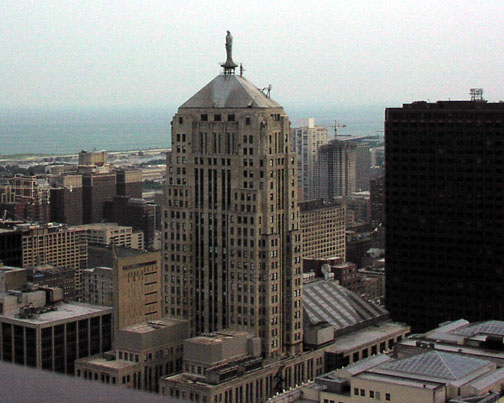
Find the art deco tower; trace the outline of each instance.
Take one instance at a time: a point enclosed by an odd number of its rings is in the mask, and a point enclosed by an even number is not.
[[[276,356],[286,352],[297,352],[302,350],[302,293],[301,242],[296,194],[296,156],[290,152],[290,121],[282,107],[241,75],[235,75],[235,65],[231,57],[232,38],[229,33],[225,41],[229,59],[222,65],[224,71],[180,107],[172,122],[172,153],[169,161],[164,218],[164,310],[169,316],[189,319],[193,335],[227,328],[244,330],[262,338],[264,356]]]

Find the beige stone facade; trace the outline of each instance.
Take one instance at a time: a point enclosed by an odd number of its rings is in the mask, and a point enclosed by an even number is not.
[[[133,232],[133,228],[129,226],[121,226],[116,223],[95,223],[78,226],[86,230],[86,238],[89,244],[93,244],[109,246],[110,245],[122,246],[134,249],[144,249],[144,234],[140,231]]]
[[[165,318],[159,320],[146,322],[121,329],[117,332],[113,350],[103,354],[77,360],[75,367],[75,375],[91,381],[96,381],[128,388],[159,392],[159,381],[161,376],[171,375],[178,372],[182,369],[183,342],[188,335],[188,326],[186,321],[176,320]]]
[[[46,224],[44,225],[21,225],[19,226],[22,231],[23,267],[30,267],[48,264],[58,268],[63,267],[69,267],[75,270],[75,289],[80,291],[81,287],[81,270],[87,267],[87,243],[85,235],[85,230],[74,227],[67,227],[63,225],[58,225]]]
[[[345,207],[342,202],[317,200],[300,203],[300,223],[302,235],[303,258],[320,259],[339,257],[346,260],[345,215]]]
[[[297,198],[296,157],[291,153],[289,119],[280,105],[266,96],[242,76],[220,75],[179,108],[172,122],[172,152],[166,191],[167,204],[164,213],[164,313],[176,318],[188,318],[193,335],[228,328],[248,331],[263,339],[263,351],[266,356],[279,355],[286,351],[299,352],[302,347],[302,294],[301,239]]]
[[[251,346],[253,340],[249,336],[247,344],[247,337],[240,333],[224,332],[188,340],[184,344],[183,374],[164,377],[160,380],[160,393],[171,398],[175,398],[197,402],[215,403],[264,402],[277,394],[311,380],[337,365],[344,365],[380,352],[388,351],[409,332],[409,328],[403,325],[387,322],[379,326],[360,330],[355,336],[349,335],[337,338],[321,347],[279,360],[261,360]],[[207,350],[206,356],[200,353]]]
[[[161,304],[161,259],[160,252],[155,252],[139,251],[123,248],[117,248],[115,251],[116,255],[114,259],[114,311],[115,327],[119,329],[142,322],[160,319],[162,315]]]

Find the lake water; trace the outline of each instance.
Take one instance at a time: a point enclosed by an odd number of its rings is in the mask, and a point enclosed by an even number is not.
[[[34,109],[0,110],[0,155],[25,154],[31,153],[42,154],[55,154],[76,153],[82,150],[124,150],[171,147],[170,122],[176,111],[176,107],[163,109],[158,108],[134,109],[96,109],[38,110]],[[294,127],[302,124],[302,118],[315,117],[316,123],[325,126],[333,125],[335,119],[348,126],[337,131],[341,134],[360,135],[375,134],[375,132],[383,130],[383,107],[345,108],[310,107],[308,108],[284,106]]]

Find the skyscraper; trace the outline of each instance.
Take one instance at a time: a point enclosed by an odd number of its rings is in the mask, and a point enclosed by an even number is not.
[[[504,318],[504,270],[502,264],[502,253],[504,246],[504,103],[487,103],[477,96],[471,101],[440,101],[436,103],[417,102],[386,110],[386,292],[386,303],[393,319],[411,323],[414,331],[421,331],[431,328],[444,321],[462,318],[472,321]]]
[[[315,196],[314,190],[315,176],[315,169],[319,148],[328,142],[328,128],[320,126],[316,126],[313,118],[309,118],[307,126],[295,128],[291,128],[292,138],[292,151],[297,154],[297,173],[299,193],[298,194],[301,200],[312,200]]]
[[[164,312],[176,318],[188,318],[193,335],[225,328],[245,330],[263,339],[263,355],[272,356],[301,351],[303,339],[301,245],[297,199],[296,160],[291,151],[289,120],[282,107],[241,75],[235,75],[235,65],[231,57],[231,39],[228,33],[227,41],[228,60],[223,65],[224,71],[181,106],[172,121],[172,136],[171,175],[167,180],[163,246],[164,266]]]
[[[334,139],[327,144],[320,147],[315,170],[315,197],[318,199],[330,199],[341,196],[347,196],[356,191],[356,152],[357,144],[353,142],[344,140]]]

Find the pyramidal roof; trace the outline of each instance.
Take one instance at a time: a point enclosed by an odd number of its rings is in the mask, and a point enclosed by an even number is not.
[[[219,75],[210,82],[183,104],[179,108],[282,108],[278,103],[267,96],[253,84],[242,76],[238,76],[229,74]]]
[[[452,380],[458,380],[489,364],[488,361],[451,353],[434,351],[427,353],[419,354],[406,358],[387,362],[380,366],[381,369],[386,369],[400,372]]]

